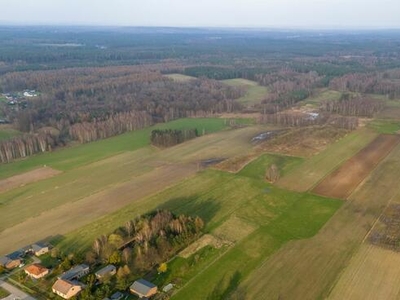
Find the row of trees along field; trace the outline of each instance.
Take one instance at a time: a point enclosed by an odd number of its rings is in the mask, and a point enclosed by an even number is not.
[[[348,91],[352,92],[361,93],[379,94],[384,95],[391,99],[395,99],[399,97],[400,93],[400,69],[394,69],[383,72],[365,73],[357,73],[347,74],[343,76],[334,78],[330,82],[329,87],[336,90],[343,91]]]
[[[263,114],[256,120],[260,124],[273,124],[282,126],[297,127],[313,126],[315,125],[322,126],[327,125],[332,126],[337,128],[341,128],[349,130],[355,130],[358,126],[358,117],[350,117],[337,115],[321,114],[315,117],[302,113],[276,113],[274,114]]]
[[[171,129],[159,130],[158,129],[151,132],[151,141],[152,145],[159,147],[170,147],[184,142],[191,139],[195,138],[199,135],[197,129],[174,130]]]
[[[330,100],[322,101],[320,105],[320,110],[325,112],[347,116],[373,117],[375,113],[379,112],[384,106],[384,102],[381,100],[371,98],[359,94],[355,95],[344,93],[340,100]]]

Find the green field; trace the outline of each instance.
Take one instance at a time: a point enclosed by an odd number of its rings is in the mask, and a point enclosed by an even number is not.
[[[220,81],[228,85],[236,87],[241,87],[246,91],[245,95],[235,100],[245,105],[251,106],[256,104],[260,104],[263,99],[267,96],[268,92],[268,88],[263,86],[258,85],[258,83],[256,82],[244,79],[236,78],[238,79],[232,79],[224,80]]]
[[[395,134],[399,132],[400,130],[400,120],[389,120],[375,119],[371,121],[369,121],[367,126],[373,130],[379,133],[386,134]]]
[[[203,271],[187,270],[184,266],[188,261],[184,259],[178,259],[170,265],[170,275],[165,278],[158,278],[159,283],[169,280],[174,276],[182,277],[187,284],[175,295],[175,299],[205,299],[209,296],[215,294],[219,296],[229,292],[259,264],[267,257],[289,240],[307,238],[315,234],[340,206],[340,201],[326,199],[312,195],[285,191],[274,187],[259,179],[259,174],[251,174],[248,168],[246,177],[213,170],[204,171],[192,178],[184,181],[154,196],[137,201],[114,213],[100,219],[67,235],[62,239],[58,241],[58,246],[66,253],[73,251],[82,252],[89,248],[95,238],[104,233],[109,232],[138,215],[156,209],[168,209],[177,214],[181,213],[201,216],[206,223],[205,232],[220,234],[223,227],[225,236],[233,236],[238,228],[224,225],[234,220],[236,227],[245,224],[252,230],[230,248],[211,251],[207,254],[199,254],[204,256],[199,265],[195,268]],[[229,287],[229,280],[234,277],[239,280],[233,286]]]
[[[266,168],[273,164],[277,166],[280,173],[280,176],[284,176],[291,170],[302,163],[304,159],[302,158],[273,154],[263,154],[243,168],[237,175],[245,176],[259,180],[263,180],[265,178]]]
[[[198,78],[190,76],[177,73],[173,73],[175,74],[169,74],[163,75],[178,82],[185,82]]]
[[[9,294],[7,291],[0,287],[0,299],[7,297]]]
[[[204,130],[206,134],[219,131],[227,128],[224,119],[212,118],[204,119],[200,117],[195,119],[181,119],[167,123],[159,124],[152,127],[127,133],[114,137],[82,145],[77,145],[57,150],[51,153],[45,153],[36,155],[23,160],[16,161],[9,164],[2,165],[0,169],[0,179],[28,171],[41,166],[46,165],[61,171],[67,171],[93,162],[98,161],[113,155],[127,151],[133,151],[146,146],[150,144],[150,134],[153,129],[174,129],[197,128],[201,134]]]
[[[282,177],[277,183],[280,187],[298,191],[306,191],[310,189],[328,174],[343,162],[351,157],[363,148],[377,136],[378,134],[374,131],[362,128],[347,135],[333,144],[325,150],[314,156],[306,160],[286,175]]]

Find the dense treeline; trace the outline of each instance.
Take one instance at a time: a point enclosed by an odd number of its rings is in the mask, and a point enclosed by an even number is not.
[[[70,138],[77,140],[81,143],[85,143],[114,136],[120,134],[127,132],[132,131],[150,126],[153,124],[153,120],[149,114],[145,112],[140,112],[133,111],[125,113],[118,113],[109,117],[108,119],[101,121],[94,120],[91,122],[76,123],[69,127],[69,134]]]
[[[275,113],[292,106],[298,102],[312,95],[313,89],[319,86],[323,77],[319,76],[316,72],[310,72],[305,74],[299,73],[289,69],[284,69],[272,74],[258,74],[256,77],[257,81],[262,85],[269,86],[270,92],[266,98],[262,102],[264,108],[264,112],[269,113]]]
[[[341,91],[348,91],[360,93],[368,93],[379,94],[384,95],[391,99],[397,98],[400,94],[400,69],[393,69],[395,70],[384,71],[386,72],[364,73],[357,73],[349,74],[339,77],[335,78],[330,81],[330,88],[335,89]]]
[[[56,146],[60,145],[59,135],[52,130],[48,131],[43,130],[41,133],[35,134],[25,134],[21,136],[15,137],[8,140],[0,141],[0,163],[8,163],[16,159],[22,158],[38,153],[43,152],[50,151]]]
[[[197,137],[198,133],[197,129],[174,130],[170,129],[161,130],[157,129],[152,131],[150,139],[153,145],[159,147],[170,147],[182,143],[186,141]]]
[[[4,91],[12,90],[33,89],[40,91],[40,96],[34,101],[30,101],[28,107],[22,111],[17,112],[10,110],[10,120],[19,120],[20,130],[35,129],[44,126],[53,126],[60,121],[72,124],[97,120],[103,121],[114,114],[129,111],[145,111],[152,116],[154,122],[166,121],[187,116],[206,113],[211,114],[237,110],[241,107],[232,100],[241,96],[244,92],[237,88],[229,87],[217,81],[206,79],[201,79],[183,83],[175,82],[164,76],[158,71],[150,67],[131,67],[85,68],[35,72],[10,73],[4,76],[1,81]]]
[[[384,106],[384,102],[380,100],[374,99],[360,95],[353,96],[349,94],[343,94],[340,100],[329,100],[321,102],[320,109],[325,112],[347,116],[373,117],[373,115],[381,110]]]
[[[330,125],[335,127],[350,130],[355,130],[358,126],[358,118],[354,117],[348,117],[333,115],[322,114],[314,115],[307,114],[301,113],[277,113],[273,114],[265,114],[261,115],[258,119],[258,123],[263,124],[271,124],[283,126],[294,127],[301,127],[317,125]]]

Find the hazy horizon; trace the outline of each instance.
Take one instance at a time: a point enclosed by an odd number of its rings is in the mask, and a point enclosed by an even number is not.
[[[272,0],[268,1],[252,0],[221,0],[217,1],[205,0],[197,2],[186,0],[149,0],[145,2],[122,0],[115,0],[109,5],[109,1],[99,0],[95,2],[86,0],[0,0],[2,11],[0,18],[0,25],[41,25],[76,26],[103,26],[162,27],[190,27],[241,28],[324,29],[400,29],[400,20],[396,14],[400,9],[400,4],[394,0],[379,1],[373,0],[338,0],[334,2],[326,0],[305,0],[301,1],[285,0]]]

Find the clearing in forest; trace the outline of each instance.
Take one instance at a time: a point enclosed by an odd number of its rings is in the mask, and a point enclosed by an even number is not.
[[[365,179],[381,160],[387,156],[391,151],[400,141],[400,136],[392,135],[380,135],[368,145],[324,179],[312,191],[313,193],[329,197],[344,199],[348,197],[355,188]]]
[[[263,99],[265,99],[269,92],[268,88],[264,86],[259,85],[257,82],[244,79],[241,78],[231,79],[220,81],[228,85],[241,88],[245,91],[245,95],[235,100],[245,105],[251,106],[256,104],[260,104]]]
[[[172,79],[177,82],[185,82],[196,79],[198,78],[194,77],[177,73],[172,73],[174,74],[167,74],[163,76],[165,76],[171,79]]]

